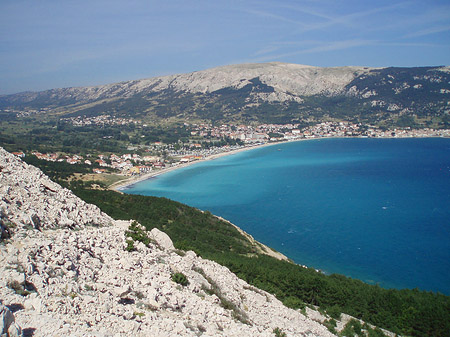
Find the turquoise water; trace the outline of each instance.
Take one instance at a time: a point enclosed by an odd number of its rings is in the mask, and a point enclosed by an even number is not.
[[[433,138],[429,139],[326,139],[280,144],[248,151],[193,165],[134,185],[123,192],[167,197],[224,217],[239,226],[260,241],[287,255],[297,263],[314,267],[328,273],[339,273],[388,288],[417,288],[450,294],[450,139]]]

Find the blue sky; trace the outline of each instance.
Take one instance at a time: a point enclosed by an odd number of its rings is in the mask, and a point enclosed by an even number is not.
[[[443,65],[450,65],[450,2],[427,0],[386,1],[346,0],[249,1],[189,0],[146,0],[38,0],[0,0],[0,95],[30,90],[34,91],[62,87],[96,85],[128,80],[195,71],[228,64],[277,61],[327,67],[353,65],[377,67]]]

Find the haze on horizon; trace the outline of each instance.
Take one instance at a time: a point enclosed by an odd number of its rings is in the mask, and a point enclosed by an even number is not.
[[[51,0],[33,1],[0,1],[0,95],[26,91],[35,91],[53,88],[96,85],[171,74],[184,73],[230,64],[277,61],[325,67],[353,65],[375,67],[402,66],[433,66],[450,64],[450,3],[445,0],[367,1],[347,0],[340,1],[324,0],[276,1],[272,0],[224,1],[201,0],[191,1],[170,0],[163,2],[157,1],[131,0],[61,1]]]

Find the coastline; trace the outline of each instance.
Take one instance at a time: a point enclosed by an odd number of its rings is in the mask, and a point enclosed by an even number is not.
[[[266,146],[279,145],[280,147],[288,143],[306,140],[324,140],[332,138],[342,139],[347,138],[368,138],[366,137],[322,137],[320,138],[310,138],[304,139],[292,140],[281,142],[276,142],[244,147],[230,151],[225,152],[206,157],[201,161],[208,160],[212,160],[226,156],[253,149],[261,148]],[[180,168],[187,167],[196,163],[197,162],[201,162],[198,160],[192,162],[170,168],[171,171]],[[353,276],[361,279],[365,282],[371,283],[373,278],[366,278],[358,276]],[[157,172],[151,172],[156,175],[163,174],[169,172],[169,168],[165,170],[161,170]],[[429,138],[449,138],[447,137],[432,137],[401,137],[404,138],[414,138],[418,139]],[[316,266],[312,262],[308,262],[301,260],[300,264],[305,264],[309,266]],[[400,286],[396,285],[387,285],[388,287],[395,288],[401,288],[405,287],[404,285]],[[400,137],[380,137],[378,138],[391,139],[400,139]],[[320,272],[327,273],[327,268],[324,266]],[[142,179],[148,179],[148,176],[143,176],[139,177],[134,177]],[[278,148],[272,148],[275,153]],[[240,228],[233,224],[235,228]],[[378,139],[374,138],[372,139],[376,141]],[[128,184],[133,183],[128,181]],[[308,146],[310,145],[304,143]],[[268,251],[264,249],[266,252]]]
[[[137,183],[183,168],[185,168],[198,163],[204,162],[247,151],[260,148],[294,142],[335,138],[372,138],[370,137],[364,137],[358,136],[350,137],[317,137],[294,139],[275,142],[271,142],[249,146],[245,146],[241,148],[228,151],[208,156],[202,159],[166,168],[136,176],[133,176],[119,181],[110,185],[108,189],[123,193],[122,190]],[[446,137],[433,136],[417,137],[396,137],[389,136],[385,137],[373,137],[376,138],[392,139],[415,138],[448,138]]]
[[[294,263],[294,262],[285,255],[262,243],[254,239],[253,236],[243,230],[239,227],[228,220],[219,216],[215,215],[213,215],[217,218],[229,224],[235,228],[242,235],[256,248],[259,253],[267,255],[275,258],[279,260]],[[305,267],[307,266],[304,266],[300,265],[300,266]]]
[[[166,168],[156,171],[154,171],[137,176],[133,176],[123,180],[117,182],[108,187],[110,189],[119,192],[124,189],[139,182],[147,180],[158,176],[164,174],[199,163],[208,161],[213,160],[227,156],[251,150],[279,144],[282,144],[294,141],[299,141],[310,140],[308,139],[299,139],[295,140],[278,142],[267,143],[250,146],[246,146],[241,148],[228,151],[208,156],[202,159]]]

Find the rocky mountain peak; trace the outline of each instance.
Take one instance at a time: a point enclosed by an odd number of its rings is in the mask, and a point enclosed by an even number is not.
[[[274,63],[248,64],[244,64],[225,66],[210,69],[187,74],[177,75],[170,84],[176,89],[191,92],[212,92],[229,87],[240,88],[250,80],[254,78],[258,78],[263,83],[274,88],[274,91],[278,93],[288,93],[295,96],[321,94],[331,94],[341,92],[355,77],[364,72],[368,72],[369,68],[355,67],[331,68],[322,68],[310,66],[293,64],[273,62]]]
[[[65,114],[83,116],[106,114],[115,114],[154,120],[160,120],[174,117],[181,120],[194,119],[227,122],[239,120],[245,122],[256,121],[267,123],[289,123],[295,121],[313,120],[317,121],[331,117],[373,124],[394,122],[401,125],[417,116],[432,120],[441,125],[446,125],[447,103],[450,92],[449,67],[375,68],[352,66],[327,68],[275,62],[229,65],[187,73],[88,87],[54,89],[41,92],[0,96],[0,116],[12,119],[11,112],[16,112],[19,118],[34,113],[46,113],[61,117]]]
[[[169,89],[193,93],[209,93],[229,87],[239,88],[248,83],[251,79],[258,78],[265,84],[274,88],[274,92],[288,94],[292,96],[323,94],[335,94],[343,91],[346,85],[352,81],[358,75],[369,72],[372,68],[356,67],[347,67],[325,68],[303,65],[275,62],[261,63],[228,65],[190,73],[157,77],[146,79],[127,81],[112,84],[89,87],[55,89],[37,93],[25,93],[9,96],[12,101],[22,100],[31,102],[39,97],[44,97],[55,100],[86,101],[116,97],[130,97],[140,93],[157,92]]]

